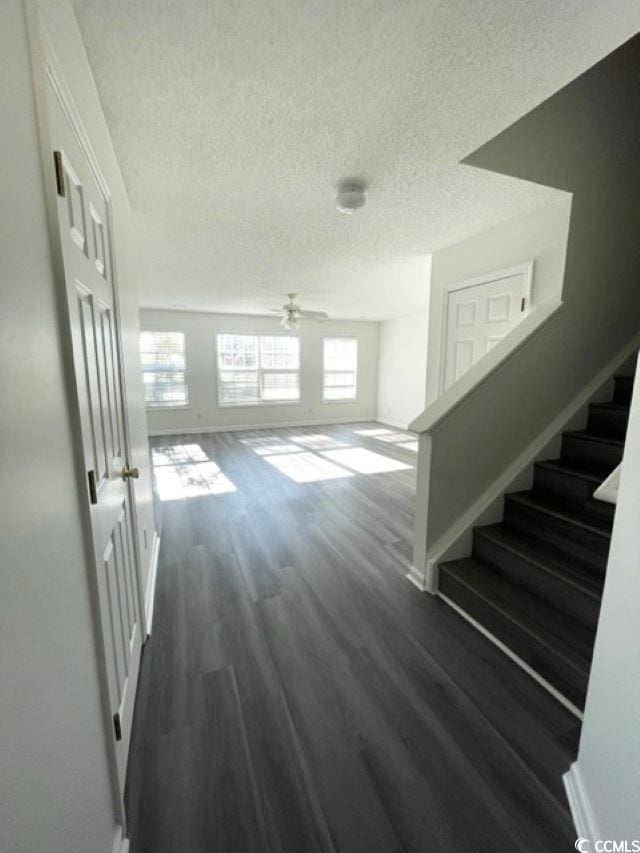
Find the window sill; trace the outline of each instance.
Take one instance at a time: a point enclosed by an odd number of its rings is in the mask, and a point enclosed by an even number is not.
[[[236,403],[224,403],[218,402],[216,407],[223,409],[230,409],[249,408],[275,406],[300,406],[302,401],[298,400],[263,401],[250,403],[246,402]]]
[[[188,405],[172,406],[162,405],[154,406],[146,405],[146,412],[167,411],[183,411],[192,409],[192,405],[186,404]]]
[[[323,405],[327,405],[357,403],[358,401],[357,397],[346,399],[345,398],[333,400],[327,400],[323,399],[322,402]]]

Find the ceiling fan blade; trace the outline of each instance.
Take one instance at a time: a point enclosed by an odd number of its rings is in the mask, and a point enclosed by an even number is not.
[[[321,311],[310,311],[302,310],[298,312],[298,313],[301,318],[323,320],[328,318],[328,313]]]
[[[284,311],[283,310],[282,308],[271,308],[267,310],[271,311],[269,312],[280,314]]]

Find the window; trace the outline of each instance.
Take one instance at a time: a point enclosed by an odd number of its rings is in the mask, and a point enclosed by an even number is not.
[[[153,408],[165,408],[184,407],[188,405],[188,397],[185,368],[185,335],[181,332],[143,331],[140,334],[140,347],[146,406]]]
[[[299,374],[299,337],[285,335],[263,336],[223,333],[217,335],[218,399],[221,406],[241,405],[258,403],[295,402],[300,399]]]
[[[345,337],[324,337],[324,360],[323,401],[355,400],[357,387],[357,339]]]

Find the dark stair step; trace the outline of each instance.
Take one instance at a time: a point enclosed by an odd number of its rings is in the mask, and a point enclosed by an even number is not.
[[[594,435],[584,431],[568,431],[563,433],[562,441],[561,456],[562,461],[574,466],[580,466],[585,470],[589,470],[598,475],[602,474],[606,476],[620,464],[622,457],[624,443],[621,439],[606,438]]]
[[[626,434],[629,415],[629,406],[625,404],[609,403],[590,403],[587,427],[587,432],[594,435],[623,440]]]
[[[539,598],[508,582],[492,571],[491,567],[472,558],[443,563],[440,567],[439,590],[494,635],[564,696],[581,709],[584,703],[593,643],[593,632],[543,602]]]
[[[561,549],[575,559],[577,563],[598,575],[603,574],[609,547],[612,522],[588,508],[560,500],[554,496],[534,491],[506,494],[504,504],[504,523],[511,528],[533,538]]]
[[[473,555],[477,560],[490,565],[503,578],[537,596],[547,603],[567,613],[586,626],[595,629],[601,604],[602,581],[594,577],[591,572],[566,555],[550,546],[513,531],[502,523],[475,528],[473,535]]]
[[[616,376],[614,379],[614,390],[612,402],[624,405],[630,405],[633,388],[633,376]]]
[[[605,478],[601,476],[596,476],[592,472],[560,460],[548,460],[534,463],[534,491],[547,494],[587,508],[592,513],[611,523],[616,509],[612,504],[595,499],[592,495]]]

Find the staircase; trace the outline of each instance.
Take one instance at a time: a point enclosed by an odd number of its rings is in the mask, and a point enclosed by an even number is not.
[[[440,564],[439,592],[486,629],[579,710],[583,709],[599,610],[615,506],[592,499],[593,492],[621,461],[633,382],[629,376],[615,377],[612,402],[590,404],[586,430],[563,432],[560,459],[536,462],[532,490],[505,495],[503,522],[474,528],[472,556]]]

